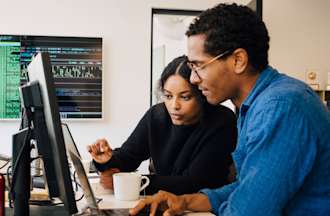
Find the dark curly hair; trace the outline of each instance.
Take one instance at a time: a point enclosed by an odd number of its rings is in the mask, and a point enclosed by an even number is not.
[[[221,3],[214,7],[206,10],[197,17],[189,27],[186,33],[187,37],[194,35],[202,34],[206,35],[204,47],[205,52],[213,56],[215,56],[225,51],[229,50],[232,52],[238,48],[242,48],[247,51],[250,65],[257,71],[262,71],[268,64],[269,35],[264,22],[258,17],[256,13],[246,6],[234,4],[227,4]]]
[[[176,58],[171,61],[164,69],[161,75],[158,86],[160,92],[164,93],[164,87],[165,83],[169,77],[176,74],[179,75],[189,83],[192,93],[197,99],[198,103],[203,111],[202,112],[204,111],[205,106],[210,106],[207,102],[206,98],[198,88],[197,86],[190,83],[190,78],[191,70],[187,65],[187,63],[188,59],[186,55],[184,55]]]

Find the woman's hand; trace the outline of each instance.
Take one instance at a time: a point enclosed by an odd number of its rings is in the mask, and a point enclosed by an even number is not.
[[[102,172],[101,173],[100,178],[100,182],[102,186],[106,189],[112,189],[113,191],[113,174],[120,172],[120,170],[116,168],[111,168],[106,170]]]
[[[106,139],[98,139],[95,143],[87,146],[87,149],[88,151],[91,155],[94,160],[98,163],[103,164],[110,160],[112,156],[112,150]]]

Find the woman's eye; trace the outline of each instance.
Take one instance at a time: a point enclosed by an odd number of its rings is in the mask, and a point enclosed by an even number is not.
[[[165,93],[164,98],[168,100],[172,98],[172,95],[168,95],[166,94]]]
[[[190,100],[191,98],[191,96],[189,95],[187,96],[182,96],[181,98],[186,101]]]

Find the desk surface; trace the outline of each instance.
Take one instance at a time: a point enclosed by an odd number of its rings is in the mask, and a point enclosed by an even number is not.
[[[102,198],[102,200],[99,204],[100,209],[116,209],[131,208],[135,206],[139,201],[124,201],[116,200],[111,190],[107,190],[102,187],[99,183],[98,179],[90,179],[90,183],[97,198]],[[30,205],[30,216],[38,215],[57,216],[59,215],[64,216],[69,215],[65,210],[63,206],[38,206]],[[190,212],[185,214],[185,216],[213,216],[213,214],[209,212]],[[82,201],[77,202],[77,208],[81,210],[85,207],[86,203],[85,199],[80,200]],[[10,216],[13,215],[13,209],[6,208],[6,216]],[[79,197],[79,194],[76,195]]]
[[[96,197],[101,197],[103,200],[103,202],[99,203],[100,208],[107,208],[116,209],[129,208],[133,208],[139,202],[137,201],[121,201],[114,198],[113,192],[112,190],[104,189],[100,184],[98,179],[90,179],[90,183],[93,189],[93,191]],[[215,215],[210,212],[188,212],[184,215],[187,216],[213,216]],[[78,205],[79,206],[85,202],[81,201]]]

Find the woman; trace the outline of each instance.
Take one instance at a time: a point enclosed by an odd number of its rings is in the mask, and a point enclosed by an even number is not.
[[[231,153],[234,149],[237,135],[235,115],[231,110],[221,105],[215,106],[208,104],[203,96],[196,86],[190,84],[189,79],[191,71],[187,65],[187,56],[181,56],[169,63],[162,73],[159,85],[163,98],[163,102],[153,106],[148,110],[126,142],[120,148],[112,150],[106,140],[99,140],[94,144],[87,147],[93,158],[97,169],[102,172],[101,177],[101,182],[105,187],[112,188],[112,174],[119,171],[128,172],[136,170],[143,160],[151,159],[153,174],[149,175],[150,183],[146,190],[146,194],[152,194],[161,189],[177,194],[192,193],[202,188],[216,188],[228,183],[227,179],[231,162]]]

